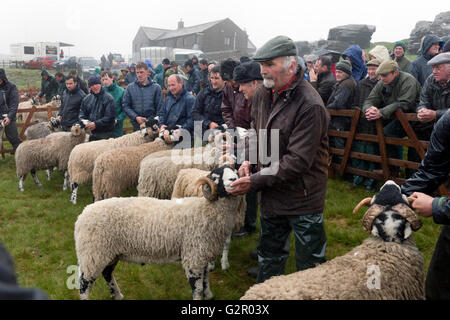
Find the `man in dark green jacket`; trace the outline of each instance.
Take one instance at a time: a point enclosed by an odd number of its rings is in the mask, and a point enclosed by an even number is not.
[[[37,96],[38,99],[45,95],[46,101],[46,103],[50,102],[53,97],[57,95],[58,89],[58,83],[55,78],[56,77],[51,76],[47,70],[43,70],[41,73],[41,89]]]
[[[126,113],[122,110],[122,101],[125,90],[117,85],[117,83],[113,81],[112,75],[111,71],[103,71],[101,74],[101,80],[104,88],[106,92],[110,94],[114,99],[116,107],[115,112],[116,116],[115,117],[114,133],[113,137],[115,138],[119,137],[123,135],[123,122],[126,117]]]
[[[55,75],[55,78],[58,84],[57,95],[59,95],[61,98],[65,89],[66,91],[65,77],[63,73],[59,72],[58,71]]]
[[[392,120],[397,109],[401,109],[405,112],[415,112],[417,106],[419,102],[421,87],[417,80],[410,74],[398,70],[398,65],[395,61],[387,60],[380,65],[377,70],[377,75],[381,76],[381,80],[377,83],[364,103],[362,110],[365,114],[367,120],[374,121],[378,119],[391,120],[383,129],[384,135],[387,137],[404,138],[406,134],[398,119]],[[402,146],[387,145],[387,153],[389,158],[403,159]],[[408,160],[411,156],[411,149],[408,149]],[[398,172],[399,168],[391,168],[394,172]]]

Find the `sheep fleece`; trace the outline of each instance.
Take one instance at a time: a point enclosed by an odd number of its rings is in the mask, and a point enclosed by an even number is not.
[[[75,224],[75,245],[80,269],[85,275],[86,279],[98,278],[105,267],[118,258],[123,261],[141,263],[160,263],[181,261],[185,271],[190,270],[202,271],[207,264],[217,258],[222,252],[225,240],[233,226],[234,216],[240,203],[237,199],[231,198],[210,202],[204,198],[185,198],[180,201],[162,200],[151,198],[133,197],[131,198],[113,198],[101,201],[88,205],[79,216]]]
[[[384,241],[377,237],[369,237],[361,245],[344,255],[333,259],[316,267],[291,274],[274,277],[262,283],[252,286],[240,300],[268,299],[285,300],[376,300],[380,299],[397,300],[418,300],[424,299],[423,268],[423,259],[422,255],[415,245],[411,237],[402,244]],[[367,283],[373,272],[368,271],[370,266],[378,266],[381,274],[380,283],[380,289],[369,289]]]

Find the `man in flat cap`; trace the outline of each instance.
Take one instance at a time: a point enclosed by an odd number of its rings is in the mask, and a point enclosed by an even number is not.
[[[297,271],[313,267],[325,261],[326,236],[323,224],[323,213],[326,191],[328,167],[328,137],[327,133],[329,116],[320,96],[304,78],[304,70],[297,66],[297,49],[293,41],[285,36],[279,36],[272,39],[257,50],[253,60],[260,63],[264,86],[257,89],[252,101],[252,127],[262,139],[259,143],[257,173],[252,173],[250,162],[244,161],[239,170],[240,178],[232,184],[232,194],[246,194],[250,189],[261,192],[260,203],[261,230],[258,247],[258,269],[256,282],[260,283],[270,278],[284,273],[286,261],[289,255],[289,240],[292,230],[295,235],[295,250]]]
[[[390,122],[383,128],[384,135],[387,137],[404,138],[406,134],[399,120],[395,119],[394,113],[397,109],[401,109],[405,112],[415,112],[419,101],[421,87],[417,80],[410,74],[399,70],[397,62],[390,60],[385,60],[378,68],[376,74],[380,76],[381,80],[375,86],[365,101],[362,110],[365,114],[367,120],[374,121],[381,118]],[[387,144],[387,154],[389,158],[403,159],[403,147],[391,145]],[[398,176],[399,171],[399,167],[392,167],[392,176]],[[416,151],[410,148],[408,151],[408,159],[412,158],[411,153]]]

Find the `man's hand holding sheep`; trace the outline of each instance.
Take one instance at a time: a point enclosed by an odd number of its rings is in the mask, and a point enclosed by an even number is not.
[[[414,199],[411,205],[414,210],[420,214],[425,217],[429,217],[432,216],[432,203],[434,198],[423,193],[419,192],[415,192],[410,197]]]
[[[234,189],[230,190],[227,190],[230,194],[235,196],[240,195],[244,195],[249,192],[251,188],[250,173],[250,167],[251,165],[249,161],[244,161],[240,167],[238,171],[238,176],[239,174],[240,179],[232,183],[230,187]]]

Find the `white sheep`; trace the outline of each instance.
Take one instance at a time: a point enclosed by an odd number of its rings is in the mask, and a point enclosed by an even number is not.
[[[201,187],[194,182],[209,175],[209,171],[202,170],[194,168],[190,168],[188,169],[181,169],[178,174],[175,182],[171,199],[183,198],[190,197],[203,197],[203,191]],[[231,232],[225,242],[222,254],[221,263],[222,270],[226,270],[230,267],[228,257],[231,239]],[[240,208],[240,210],[236,216],[236,220],[234,230],[239,230],[243,226],[245,217],[246,206],[245,202]],[[212,264],[210,270],[211,272],[214,268],[214,264]]]
[[[315,300],[329,299],[360,300],[386,299],[391,300],[405,299],[409,300],[424,299],[424,283],[423,256],[416,246],[412,237],[412,230],[416,231],[422,226],[421,222],[409,206],[407,200],[401,194],[400,187],[392,181],[388,181],[374,198],[365,199],[355,208],[354,213],[364,204],[371,204],[363,219],[364,229],[372,233],[371,237],[365,239],[363,243],[344,255],[312,268],[287,275],[276,276],[251,287],[241,299],[246,300],[266,299],[289,300],[298,300],[302,299]]]
[[[222,251],[224,242],[234,226],[235,218],[244,198],[231,196],[226,190],[238,178],[236,170],[229,167],[222,167],[212,171],[210,175],[197,182],[203,184],[204,198],[193,197],[181,199],[165,200],[143,197],[121,198],[111,198],[88,205],[79,216],[75,224],[75,243],[80,275],[80,299],[88,299],[91,287],[96,280],[102,273],[111,291],[111,297],[115,299],[123,299],[113,275],[114,269],[119,260],[141,264],[181,262],[192,289],[194,299],[211,299],[213,295],[209,286],[208,265],[218,257]]]
[[[119,197],[123,191],[136,186],[138,182],[139,170],[140,164],[143,159],[150,154],[160,151],[169,150],[173,148],[175,142],[178,141],[178,137],[172,137],[176,141],[172,141],[170,137],[162,138],[163,132],[161,132],[160,137],[151,142],[146,143],[138,146],[131,146],[119,148],[105,152],[99,155],[95,161],[93,172],[93,188],[94,201],[115,197]]]
[[[20,144],[15,153],[16,172],[19,179],[18,191],[24,191],[23,184],[28,173],[30,172],[37,186],[42,186],[36,175],[36,171],[56,167],[64,172],[64,179],[63,190],[67,189],[69,180],[67,170],[69,157],[74,147],[85,142],[86,132],[78,126],[73,126],[71,132],[59,132],[53,133],[43,138],[25,141]]]
[[[30,112],[19,112],[25,109],[29,109],[34,106],[38,108],[55,107],[60,107],[61,101],[57,99],[54,99],[48,103],[41,105],[35,101],[30,100],[19,103],[18,108],[18,119],[25,122]],[[40,111],[38,112],[34,112],[30,122],[47,122],[49,121],[48,117],[48,113],[44,111]],[[58,112],[59,111],[51,111],[51,117],[56,117]]]
[[[104,152],[115,149],[128,146],[135,146],[152,141],[153,141],[156,135],[152,128],[148,127],[139,131],[129,134],[124,135],[118,138],[112,138],[105,140],[93,141],[75,147],[70,156],[68,164],[68,169],[70,180],[70,184],[72,191],[70,201],[74,204],[76,204],[77,198],[78,185],[90,183],[92,179],[92,172],[94,167],[94,163],[97,157]]]

